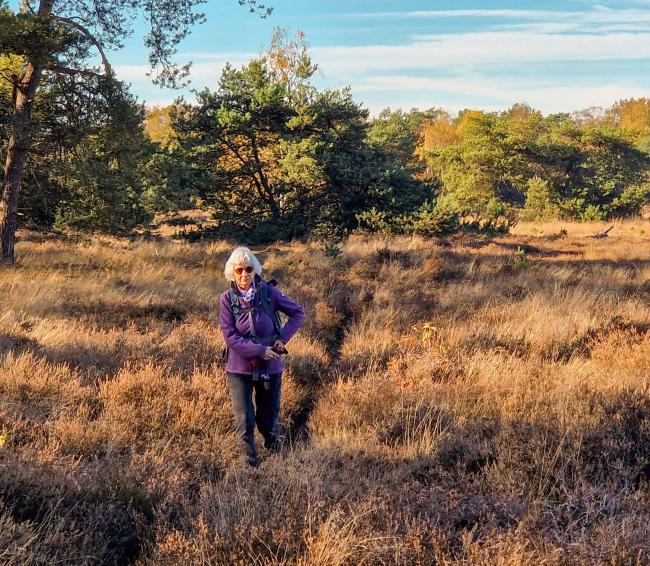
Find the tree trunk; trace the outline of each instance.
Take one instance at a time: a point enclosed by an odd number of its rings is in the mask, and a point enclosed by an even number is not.
[[[13,114],[11,122],[11,131],[8,146],[0,204],[0,263],[9,264],[14,263],[14,250],[18,203],[23,175],[23,167],[31,142],[31,111],[42,73],[42,68],[29,61],[16,91]],[[52,10],[53,0],[41,0],[38,12],[39,17],[50,17]]]
[[[260,158],[256,140],[254,133],[251,133],[249,137],[254,158],[256,165],[257,172],[252,172],[254,177],[257,173],[257,177],[267,196],[266,201],[270,207],[272,217],[276,220],[280,220],[280,211],[275,198],[273,191],[269,185],[268,180],[264,172],[262,163]]]

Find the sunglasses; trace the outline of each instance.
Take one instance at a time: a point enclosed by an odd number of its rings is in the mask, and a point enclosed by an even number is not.
[[[241,275],[243,271],[246,271],[246,273],[252,273],[254,270],[255,269],[251,266],[248,266],[244,267],[236,267],[234,270],[237,275]]]

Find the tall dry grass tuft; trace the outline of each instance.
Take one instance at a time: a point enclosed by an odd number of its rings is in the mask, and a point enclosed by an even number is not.
[[[227,242],[189,244],[93,239],[75,242],[25,234],[18,247],[19,267],[0,272],[0,562],[4,564],[531,564],[649,563],[650,398],[650,222],[617,222],[608,239],[587,238],[604,225],[517,225],[514,235],[496,238],[462,235],[446,238],[355,236],[342,243],[336,258],[317,242],[283,244],[257,250],[268,278],[276,277],[282,290],[306,306],[309,322],[290,344],[283,389],[283,423],[288,441],[281,455],[266,454],[259,470],[243,468],[234,435],[226,379],[219,361],[222,341],[217,325],[218,294],[226,285],[221,271],[232,245]]]

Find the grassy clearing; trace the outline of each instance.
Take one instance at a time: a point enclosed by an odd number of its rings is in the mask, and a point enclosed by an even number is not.
[[[268,274],[308,309],[308,324],[294,340],[284,386],[283,419],[290,443],[283,455],[267,457],[258,471],[242,468],[234,439],[225,377],[219,363],[221,336],[215,324],[218,292],[224,287],[221,269],[232,245],[224,242],[192,245],[99,240],[71,243],[25,234],[18,246],[19,266],[0,273],[0,564],[322,564],[641,564],[650,562],[650,331],[650,221],[617,224],[607,240],[588,239],[600,226],[518,225],[514,235],[497,238],[459,236],[446,239],[355,237],[344,243],[335,259],[315,243],[272,246],[258,253]]]

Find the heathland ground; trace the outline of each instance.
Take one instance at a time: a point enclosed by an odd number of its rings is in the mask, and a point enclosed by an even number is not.
[[[221,270],[234,242],[186,244],[116,240],[62,240],[25,232],[17,246],[18,267],[0,270],[0,563],[5,564],[508,564],[648,564],[650,552],[650,221],[617,222],[608,239],[587,238],[603,226],[570,224],[518,225],[511,235],[492,238],[468,235],[440,238],[355,236],[334,248],[315,243],[280,244],[257,250],[267,275],[307,308],[308,323],[292,342],[284,386],[283,419],[288,441],[284,453],[265,457],[260,469],[243,467],[233,435],[226,381],[220,362],[222,340],[216,323],[218,294],[225,286]]]

